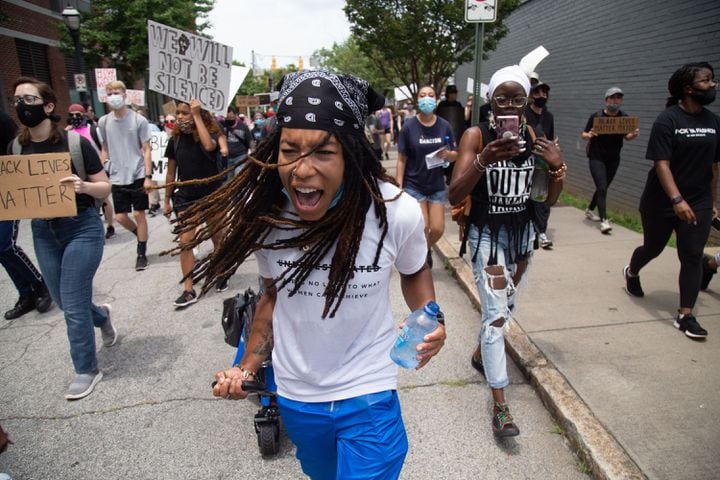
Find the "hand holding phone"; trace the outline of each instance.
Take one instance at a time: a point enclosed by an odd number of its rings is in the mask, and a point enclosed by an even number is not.
[[[511,138],[519,136],[519,117],[515,115],[500,115],[495,118],[496,122],[496,130],[498,138]]]

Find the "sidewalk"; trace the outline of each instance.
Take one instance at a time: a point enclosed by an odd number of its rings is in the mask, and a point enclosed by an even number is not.
[[[674,248],[668,248],[641,272],[645,298],[632,298],[625,292],[622,271],[635,247],[641,244],[642,235],[615,225],[611,235],[600,235],[597,223],[586,220],[582,211],[571,207],[557,206],[552,211],[549,233],[555,244],[553,251],[536,250],[526,290],[522,292],[511,333],[506,339],[510,354],[532,383],[576,449],[583,452],[596,478],[709,479],[720,476],[720,375],[716,372],[720,361],[720,280],[714,279],[707,291],[700,293],[695,312],[699,321],[709,332],[708,340],[699,342],[689,339],[672,326],[679,299],[677,285],[679,265]],[[447,214],[445,236],[436,247],[470,297],[477,305],[478,299],[469,264],[469,255],[459,259],[457,227]]]

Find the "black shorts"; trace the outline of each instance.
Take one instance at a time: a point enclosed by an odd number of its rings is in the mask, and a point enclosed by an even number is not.
[[[195,203],[213,192],[216,188],[204,188],[192,190],[185,188],[181,189],[177,189],[172,193],[173,209],[178,218],[181,212],[187,209]]]
[[[115,213],[129,213],[132,211],[146,211],[149,207],[149,201],[148,196],[143,187],[144,183],[144,179],[139,179],[134,181],[131,185],[112,185],[111,189]]]

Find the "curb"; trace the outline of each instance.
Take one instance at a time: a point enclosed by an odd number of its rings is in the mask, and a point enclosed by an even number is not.
[[[565,378],[535,345],[517,322],[510,322],[508,331],[505,336],[506,351],[524,374],[528,378],[555,420],[560,425],[565,436],[578,456],[589,465],[593,478],[600,480],[647,480],[646,476],[616,440],[605,428]],[[481,305],[471,268],[443,236],[434,247],[469,298],[476,308],[480,311]]]

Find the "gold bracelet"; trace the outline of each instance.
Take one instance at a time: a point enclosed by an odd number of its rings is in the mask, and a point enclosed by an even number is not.
[[[246,369],[239,364],[237,364],[232,367],[234,368],[239,368],[242,374],[242,380],[246,380],[251,376],[254,378],[258,378],[255,372]]]
[[[487,167],[483,165],[481,161],[480,160],[480,155],[482,154],[477,154],[474,160],[473,161],[473,165],[476,170],[482,175],[485,171]]]
[[[567,165],[563,162],[561,166],[558,168],[554,170],[550,169],[547,170],[549,175],[557,178],[562,177],[566,174],[567,170]]]

